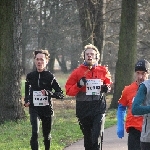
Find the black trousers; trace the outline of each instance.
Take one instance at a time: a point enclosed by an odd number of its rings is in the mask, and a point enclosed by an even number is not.
[[[50,150],[50,144],[51,134],[50,136],[51,128],[51,116],[49,117],[41,116],[37,114],[39,113],[35,112],[31,112],[33,113],[30,113],[30,120],[32,127],[32,134],[30,142],[31,148],[33,150],[37,150],[39,149],[38,140],[38,135],[39,131],[40,121],[41,119],[42,125],[42,129],[44,140],[45,150]]]
[[[100,148],[100,134],[101,128],[102,116],[104,115],[100,114],[95,115],[97,116],[89,116],[82,119],[79,119],[79,121],[80,129],[81,129],[84,136],[84,144],[85,150],[99,150]]]
[[[150,150],[150,142],[141,142],[141,150]]]
[[[128,141],[128,150],[141,150],[140,145],[140,138],[141,132],[133,127],[131,127],[129,128]]]

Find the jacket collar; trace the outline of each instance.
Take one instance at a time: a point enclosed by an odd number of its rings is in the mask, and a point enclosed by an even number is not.
[[[99,65],[97,63],[93,65],[92,68],[94,68]],[[88,67],[87,63],[86,63],[84,60],[83,65]]]
[[[46,67],[42,72],[38,72],[36,68],[36,72],[38,73],[41,73],[45,71],[47,71]]]

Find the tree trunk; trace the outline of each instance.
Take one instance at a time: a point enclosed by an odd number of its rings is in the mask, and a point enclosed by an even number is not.
[[[28,6],[30,6],[27,1],[29,0],[23,0],[21,1],[22,7],[22,66],[23,74],[24,76],[27,72],[26,61],[25,57],[26,59],[26,47],[28,43],[30,40],[30,36],[29,31],[30,33],[29,26],[30,26],[29,23],[30,8],[27,9]]]
[[[114,91],[113,98],[112,102],[110,106],[112,108],[116,108],[118,105],[118,101],[121,95],[123,89],[125,85],[129,85],[133,80],[133,76],[134,70],[135,61],[137,49],[137,44],[136,46],[137,40],[137,0],[122,0],[122,6],[121,21],[120,34],[119,39],[119,43],[118,60],[116,64],[116,71],[115,78]]]
[[[36,68],[32,61],[33,61],[33,52],[34,50],[38,50],[38,46],[37,41],[38,37],[37,35],[38,29],[36,24],[37,23],[36,20],[37,16],[38,17],[37,13],[33,18],[33,11],[35,11],[35,8],[34,8],[36,4],[34,6],[33,2],[34,4],[33,0],[21,0],[22,8],[21,7],[22,13],[22,59],[23,75],[24,75],[30,72]],[[35,21],[36,23],[35,23],[33,22]]]
[[[11,0],[6,0],[4,1],[0,1],[0,14],[1,18],[0,33],[0,123],[3,123],[3,121],[10,120],[16,120],[24,117],[24,111],[22,106],[21,97],[21,69],[21,65],[22,53],[20,45],[21,39],[21,11],[20,0],[10,1]]]

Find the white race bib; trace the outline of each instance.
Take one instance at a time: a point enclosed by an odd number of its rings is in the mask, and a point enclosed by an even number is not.
[[[43,96],[42,92],[40,91],[33,91],[33,102],[34,106],[44,106],[49,105],[48,98],[48,96]]]
[[[103,86],[103,83],[101,79],[87,79],[86,88],[86,95],[100,95],[101,87],[102,84]]]

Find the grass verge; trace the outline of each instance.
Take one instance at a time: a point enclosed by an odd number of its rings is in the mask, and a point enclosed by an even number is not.
[[[75,109],[73,108],[70,108],[66,109],[60,109],[56,111],[55,110],[55,114],[53,118],[53,122],[51,136],[52,134],[51,150],[62,150],[67,146],[74,142],[78,141],[78,140],[83,138],[83,136],[79,127],[77,119],[75,115]],[[30,142],[31,131],[31,127],[28,114],[26,111],[27,116],[26,120],[21,120],[17,122],[5,122],[4,124],[0,125],[0,131],[1,135],[0,137],[1,145],[1,149],[4,150],[28,150],[30,149],[29,140]],[[106,112],[106,117],[105,128],[107,128],[115,124],[116,124],[116,111],[114,110],[108,110],[107,114]],[[44,149],[42,133],[41,128],[40,129],[39,138],[39,142],[41,150],[43,150]]]

